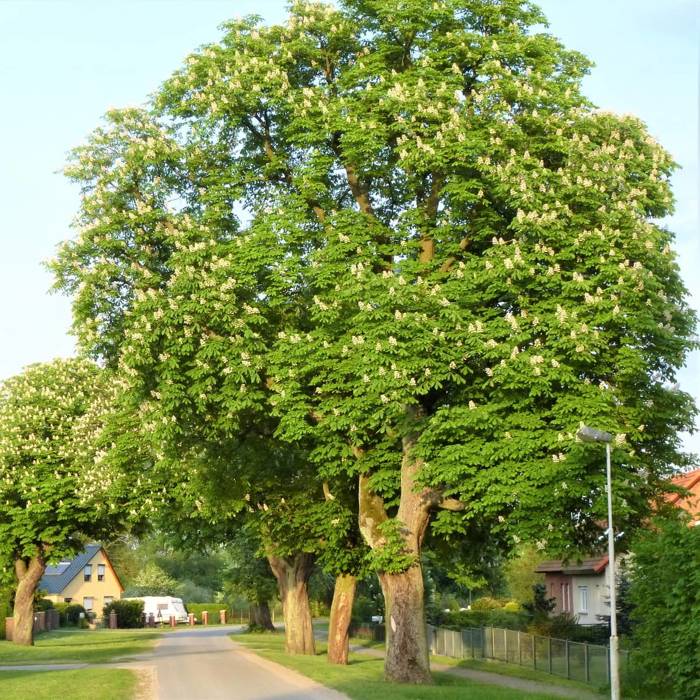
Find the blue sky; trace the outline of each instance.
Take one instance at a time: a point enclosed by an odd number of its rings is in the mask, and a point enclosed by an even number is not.
[[[2,213],[0,279],[0,379],[16,373],[26,364],[74,353],[68,299],[47,293],[52,280],[40,262],[51,257],[58,242],[70,236],[69,223],[78,206],[78,193],[59,173],[69,149],[82,142],[109,107],[140,104],[194,47],[219,37],[218,25],[229,18],[254,12],[276,22],[285,15],[285,1],[273,0],[0,0],[0,159],[0,206]],[[587,95],[602,108],[638,115],[682,167],[674,179],[677,210],[667,223],[676,233],[680,265],[695,308],[700,308],[700,240],[698,236],[698,5],[692,0],[541,0],[550,28],[569,47],[582,51],[597,64],[585,84]],[[681,386],[700,400],[700,353],[695,353],[681,375]],[[700,434],[687,439],[688,448],[700,453]]]

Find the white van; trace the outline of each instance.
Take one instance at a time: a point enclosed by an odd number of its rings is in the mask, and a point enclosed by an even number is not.
[[[157,622],[169,623],[171,616],[175,617],[177,622],[188,622],[188,614],[181,598],[166,596],[142,596],[144,597],[130,598],[130,600],[142,600],[144,603],[144,612],[147,618],[152,614],[156,623]]]

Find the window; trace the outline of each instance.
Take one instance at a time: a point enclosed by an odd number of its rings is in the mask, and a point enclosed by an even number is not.
[[[86,611],[87,612],[91,612],[93,609],[94,602],[94,598],[92,597],[84,597],[83,600],[83,606]]]
[[[588,586],[579,586],[579,612],[586,614],[588,613]]]
[[[91,581],[92,571],[92,565],[89,564],[84,567],[84,581],[87,582]]]
[[[104,599],[103,607],[105,607],[111,603],[113,602],[113,596],[105,596]]]
[[[105,564],[98,564],[97,569],[97,580],[101,582],[104,581],[105,575]]]
[[[64,603],[71,603],[72,601],[72,597],[65,597],[64,599]]]

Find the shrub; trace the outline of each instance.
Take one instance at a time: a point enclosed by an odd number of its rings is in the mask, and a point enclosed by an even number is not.
[[[39,598],[34,600],[34,611],[37,612],[47,611],[48,610],[54,608],[54,603],[46,598]]]
[[[630,578],[630,596],[632,607],[632,616],[636,624],[632,637],[634,666],[646,675],[646,683],[651,691],[659,693],[666,689],[672,689],[672,695],[680,700],[688,700],[700,697],[700,677],[698,673],[698,650],[700,646],[700,527],[688,527],[686,519],[675,517],[665,520],[658,519],[652,528],[643,533],[632,549],[633,563]]]
[[[498,627],[516,630],[525,630],[530,618],[524,612],[510,612],[501,608],[489,610],[474,610],[444,613],[441,617],[438,625],[456,629],[470,627]]]
[[[500,609],[503,607],[503,602],[498,599],[488,596],[484,596],[474,601],[470,608],[474,611],[486,611]]]
[[[514,613],[521,612],[522,608],[521,604],[516,600],[511,600],[506,603],[503,607],[503,611]]]
[[[86,616],[86,612],[83,606],[75,603],[57,603],[53,605],[58,610],[60,623],[61,626],[78,626],[80,623],[80,615],[81,613]]]
[[[144,603],[142,600],[116,600],[104,606],[103,613],[103,617],[106,621],[113,610],[117,614],[117,624],[119,628],[125,628],[129,629],[142,627]]]

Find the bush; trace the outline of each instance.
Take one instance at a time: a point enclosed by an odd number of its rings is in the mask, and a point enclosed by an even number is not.
[[[75,603],[57,603],[53,606],[58,610],[60,623],[61,626],[80,626],[80,616],[81,612],[86,618],[86,612],[83,606]]]
[[[520,603],[516,600],[507,601],[503,607],[503,611],[515,613],[522,611],[522,607]]]
[[[103,617],[107,622],[112,611],[117,614],[117,624],[119,628],[126,629],[139,628],[143,626],[143,616],[144,602],[141,600],[116,600],[104,606],[103,613]]]
[[[46,598],[39,598],[34,600],[34,611],[39,612],[46,611],[54,608],[54,603]]]
[[[512,612],[501,608],[489,610],[474,610],[444,613],[436,624],[450,628],[458,629],[469,627],[497,627],[516,630],[524,630],[530,619],[528,615],[522,611]]]
[[[646,678],[645,682],[651,692],[659,693],[671,688],[673,696],[681,700],[688,700],[700,697],[700,677],[698,673],[698,650],[700,646],[700,527],[689,527],[685,518],[675,516],[667,520],[657,520],[632,547],[632,564],[629,593],[632,606],[632,616],[636,624],[632,636],[634,665]]]
[[[471,610],[476,611],[489,611],[503,608],[503,602],[498,599],[488,596],[484,596],[477,599],[471,606]]]

